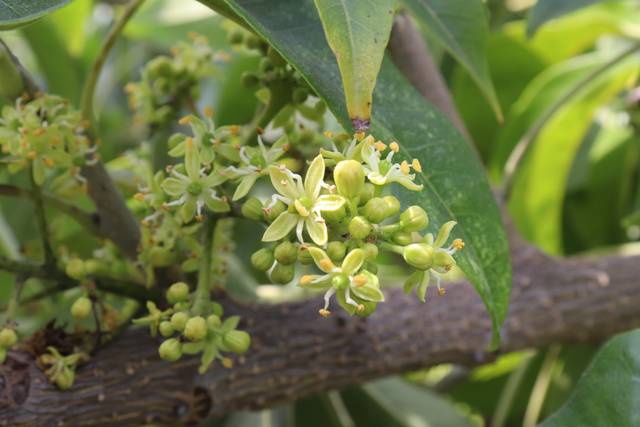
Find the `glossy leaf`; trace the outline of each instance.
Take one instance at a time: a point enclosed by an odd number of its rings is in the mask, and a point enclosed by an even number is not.
[[[539,0],[531,10],[528,19],[528,27],[527,31],[529,35],[533,35],[539,27],[549,20],[554,19],[582,8],[602,1],[604,0],[565,0],[561,1],[553,0]]]
[[[71,1],[69,0],[32,0],[28,1],[20,0],[0,0],[0,30],[15,28],[29,23],[41,17],[58,9]]]
[[[596,355],[590,367],[586,370],[578,383],[570,400],[557,412],[538,427],[568,427],[579,426],[602,427],[632,427],[640,425],[640,362],[640,331],[637,330],[613,337]]]
[[[362,126],[367,129],[371,114],[373,92],[391,30],[396,3],[396,0],[364,0],[356,1],[334,0],[314,0],[320,16],[328,43],[334,53],[341,73],[349,116],[356,127]]]
[[[458,263],[483,298],[493,321],[496,332],[506,313],[511,281],[511,271],[506,238],[499,213],[478,158],[467,143],[440,111],[422,98],[407,82],[390,61],[384,60],[375,91],[376,107],[373,111],[372,134],[387,141],[397,140],[401,148],[397,160],[419,158],[426,172],[416,180],[426,187],[422,192],[400,192],[404,205],[418,204],[429,212],[432,233],[437,231],[437,227],[452,219],[459,222],[451,236],[463,238],[468,245],[457,257]],[[310,0],[283,0],[264,2],[241,0],[229,2],[233,9],[300,71],[319,95],[324,98],[332,111],[348,130],[350,122],[344,102],[338,67],[326,43],[321,24]]]
[[[424,29],[445,47],[451,55],[464,66],[487,99],[499,120],[502,120],[502,113],[491,78],[487,61],[487,38],[489,34],[489,28],[486,10],[481,0],[404,0],[404,2]]]
[[[432,392],[413,385],[398,377],[392,377],[386,379],[375,381],[362,386],[349,388],[342,393],[344,401],[353,419],[358,426],[377,427],[418,427],[422,426],[437,427],[468,427],[472,424],[455,409],[451,403]]]

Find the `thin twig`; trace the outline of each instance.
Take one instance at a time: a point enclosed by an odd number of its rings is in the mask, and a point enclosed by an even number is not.
[[[55,257],[50,240],[50,234],[40,186],[34,180],[32,170],[33,166],[31,166],[29,173],[31,180],[33,197],[32,197],[35,207],[36,219],[41,237],[44,255],[44,264],[48,267],[56,265]]]

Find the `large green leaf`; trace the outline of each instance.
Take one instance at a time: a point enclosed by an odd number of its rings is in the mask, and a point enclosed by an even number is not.
[[[590,5],[603,1],[604,0],[565,0],[561,1],[553,0],[539,0],[534,6],[530,12],[528,19],[528,27],[527,31],[529,35],[533,35],[539,27],[548,21]]]
[[[558,412],[542,423],[539,427],[571,427],[578,426],[601,427],[634,427],[640,425],[640,366],[640,331],[636,330],[614,337],[598,352],[589,368],[584,372],[583,376],[576,386],[575,392],[569,400]]]
[[[423,426],[436,427],[468,427],[472,425],[449,401],[426,389],[420,388],[401,379],[393,377],[369,383],[359,387],[350,387],[341,394],[353,419],[358,426],[377,427],[419,427]]]
[[[422,98],[408,83],[389,60],[384,60],[375,91],[376,105],[372,117],[372,134],[387,141],[397,140],[402,148],[400,157],[420,159],[427,172],[416,179],[426,187],[421,193],[402,194],[404,204],[421,204],[429,213],[433,230],[450,219],[458,221],[454,236],[464,238],[468,245],[458,258],[459,264],[482,297],[490,313],[496,332],[506,313],[511,282],[511,271],[506,237],[497,208],[481,165],[475,153],[451,123],[437,109]],[[233,9],[300,71],[319,95],[324,98],[332,111],[348,130],[350,123],[345,106],[338,67],[325,40],[322,27],[311,0],[279,0],[267,1],[241,0],[229,2]]]
[[[342,78],[348,113],[357,130],[368,128],[371,114],[373,92],[391,30],[397,0],[363,0],[357,1],[335,0],[315,0],[315,4],[320,16],[328,43],[336,57]]]
[[[0,30],[13,28],[24,25],[57,9],[67,4],[71,0],[32,0],[28,1],[20,0],[0,0]]]
[[[437,40],[465,67],[484,95],[489,102],[498,118],[502,118],[501,108],[493,86],[486,59],[487,51],[487,37],[489,33],[489,28],[486,10],[481,0],[404,0],[404,2],[424,28]]]

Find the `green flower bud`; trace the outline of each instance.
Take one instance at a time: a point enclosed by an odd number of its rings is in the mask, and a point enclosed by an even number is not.
[[[175,331],[173,326],[171,322],[169,321],[162,321],[159,326],[159,330],[161,335],[164,337],[169,337],[173,335]]]
[[[74,258],[69,261],[66,266],[65,270],[67,275],[72,278],[77,280],[81,280],[85,278],[86,273],[85,265],[83,260],[78,258]]]
[[[372,226],[366,218],[362,216],[355,216],[350,222],[348,228],[349,232],[353,238],[358,239],[364,239],[370,234],[372,230]]]
[[[404,246],[412,243],[412,237],[411,233],[404,231],[400,231],[393,234],[392,237],[393,242],[394,242],[400,245]]]
[[[322,212],[322,216],[325,221],[331,224],[337,224],[341,222],[347,216],[345,207],[343,204],[339,209],[332,211],[326,211]]]
[[[360,205],[364,205],[365,204],[374,197],[375,191],[375,187],[372,183],[366,182],[364,187],[359,199]]]
[[[298,137],[297,143],[303,145],[307,145],[313,143],[314,140],[316,136],[316,132],[310,129],[304,129],[299,132]]]
[[[354,199],[360,196],[364,189],[365,181],[365,177],[364,170],[360,162],[353,160],[342,160],[335,166],[333,174],[334,180],[339,194],[349,199]]]
[[[210,330],[214,330],[220,327],[222,323],[220,317],[214,314],[212,314],[207,317],[207,325]]]
[[[168,249],[163,247],[159,247],[155,246],[150,249],[149,254],[149,264],[154,267],[167,267],[173,265],[176,257],[172,251]],[[85,267],[89,275],[89,269],[88,269],[85,261]]]
[[[270,269],[273,264],[274,260],[274,255],[271,249],[267,248],[262,248],[255,252],[251,256],[251,263],[253,267],[260,271],[266,271]]]
[[[186,323],[184,328],[183,335],[188,339],[192,341],[200,341],[206,337],[207,333],[207,325],[206,320],[200,316],[196,316],[189,319]]]
[[[274,206],[268,209],[268,210],[264,215],[265,219],[270,223],[274,221],[281,213],[285,211],[287,207],[283,202],[279,201],[277,201]]]
[[[0,364],[4,363],[4,362],[6,359],[7,353],[7,349],[3,347],[0,347]]]
[[[180,302],[187,301],[190,292],[189,287],[186,283],[182,282],[178,282],[171,285],[166,292],[166,296],[167,300],[170,304],[174,304]]]
[[[260,38],[253,34],[248,34],[245,38],[244,42],[245,42],[246,47],[250,49],[257,49],[260,47],[262,42]]]
[[[247,332],[238,330],[232,330],[224,334],[223,338],[223,342],[224,346],[228,348],[232,352],[238,354],[242,354],[246,352],[249,348],[251,341],[250,335]]]
[[[254,197],[251,197],[242,205],[241,212],[244,217],[254,220],[258,221],[263,219],[262,202],[258,199]]]
[[[364,250],[365,254],[367,260],[371,260],[371,261],[375,260],[378,254],[379,250],[377,246],[375,244],[371,243],[367,243],[361,248]]]
[[[420,207],[414,205],[405,210],[400,216],[400,224],[404,231],[410,232],[419,231],[427,227],[429,222],[427,213]]]
[[[177,312],[172,315],[170,321],[175,331],[183,331],[189,318],[188,314],[185,312]]]
[[[75,374],[74,370],[68,367],[65,367],[61,370],[60,370],[53,380],[57,386],[61,390],[66,390],[72,387],[75,380]]]
[[[310,251],[308,250],[308,246],[304,245],[300,245],[299,247],[298,256],[298,261],[303,265],[311,265],[313,262],[313,258],[311,255]]]
[[[15,345],[17,341],[17,336],[16,332],[12,329],[8,328],[5,328],[0,331],[0,348],[8,349]]]
[[[436,268],[441,272],[445,273],[450,271],[456,264],[455,260],[449,253],[442,251],[436,251],[433,258],[433,262],[434,268]]]
[[[71,313],[74,318],[79,320],[87,318],[91,314],[92,310],[92,304],[91,300],[87,297],[84,296],[77,299],[73,304],[71,308]]]
[[[295,273],[295,264],[287,265],[282,264],[278,262],[271,273],[271,279],[274,283],[279,284],[285,284],[289,283],[293,280]]]
[[[294,103],[301,104],[305,102],[308,97],[309,93],[307,89],[306,88],[298,87],[293,91],[292,98]]]
[[[404,260],[411,266],[419,270],[427,270],[433,266],[434,250],[432,246],[425,243],[412,243],[404,248],[403,255]]]
[[[262,58],[259,64],[259,70],[263,73],[267,73],[273,70],[274,68],[274,64],[269,58],[265,57],[263,58]]]
[[[171,338],[164,341],[160,346],[158,352],[160,357],[164,360],[173,362],[180,359],[182,355],[182,346],[179,340],[175,338]]]
[[[259,78],[255,73],[249,72],[244,72],[241,77],[241,81],[244,86],[249,89],[253,88],[257,86],[259,82]]]
[[[349,284],[349,277],[345,274],[338,274],[332,278],[331,283],[333,287],[339,290],[345,289]]]
[[[362,210],[363,216],[372,223],[377,224],[383,221],[388,217],[387,212],[388,206],[384,199],[378,197],[374,197],[369,200],[364,206]]]
[[[400,202],[396,197],[392,196],[384,196],[383,199],[387,205],[386,212],[387,217],[393,216],[399,213],[401,207]]]
[[[294,264],[296,262],[298,253],[297,246],[296,244],[288,241],[284,241],[275,247],[274,256],[278,263],[286,265]]]
[[[228,35],[228,39],[229,43],[235,45],[242,44],[244,40],[244,35],[243,31],[239,30],[235,30]]]
[[[345,256],[347,247],[343,242],[339,241],[330,241],[327,246],[327,253],[332,260],[337,262],[342,260]]]

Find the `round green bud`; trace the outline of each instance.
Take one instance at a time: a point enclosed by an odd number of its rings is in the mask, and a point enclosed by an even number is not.
[[[178,282],[171,285],[168,289],[166,295],[167,300],[170,304],[174,304],[180,302],[186,301],[188,299],[190,292],[189,287],[186,283],[182,282]]]
[[[363,190],[360,195],[359,204],[362,205],[366,204],[366,203],[374,197],[375,191],[375,187],[372,183],[366,182],[364,187]]]
[[[384,196],[383,199],[387,205],[386,211],[387,217],[393,216],[399,213],[401,207],[400,202],[396,197],[392,196]]]
[[[167,248],[154,246],[150,249],[149,254],[149,264],[154,267],[167,267],[172,265],[175,261],[175,256],[173,252]],[[90,270],[86,267],[88,275]]]
[[[387,212],[388,205],[383,198],[375,197],[369,200],[364,206],[362,210],[364,217],[372,223],[377,224],[383,221],[388,217]]]
[[[284,241],[278,245],[277,245],[274,251],[274,256],[278,263],[286,265],[294,264],[297,260],[298,250],[296,244],[288,241]]]
[[[434,250],[432,246],[424,243],[412,243],[404,248],[403,255],[404,260],[411,266],[419,270],[427,270],[433,266]]]
[[[182,355],[182,346],[179,340],[175,338],[171,338],[164,341],[160,346],[158,352],[160,357],[164,360],[173,362],[180,359]]]
[[[304,103],[307,100],[309,93],[307,89],[302,87],[295,88],[292,94],[292,98],[294,103],[300,104]]]
[[[274,283],[279,284],[285,284],[289,283],[293,280],[295,273],[295,264],[288,265],[280,264],[282,263],[277,263],[271,273],[271,279]]]
[[[4,362],[6,359],[7,353],[7,349],[3,347],[0,347],[0,364],[4,363]]]
[[[16,332],[12,329],[8,328],[3,328],[0,332],[0,348],[8,349],[15,345],[17,341],[17,336]]]
[[[175,331],[173,326],[171,322],[169,321],[163,321],[159,324],[159,328],[160,334],[164,337],[169,337],[173,335]]]
[[[196,316],[189,319],[186,323],[183,332],[184,336],[191,341],[201,341],[206,337],[207,333],[207,325],[206,320],[200,316]]]
[[[81,280],[85,278],[87,273],[86,272],[85,265],[83,260],[78,258],[74,258],[69,261],[66,266],[65,271],[68,276],[72,278],[77,280]]]
[[[207,326],[210,330],[214,330],[220,327],[222,323],[220,317],[214,314],[212,314],[207,317]]]
[[[342,260],[345,256],[347,247],[343,242],[339,241],[330,241],[327,246],[327,253],[331,259],[336,262]]]
[[[392,239],[394,243],[404,246],[412,243],[413,241],[412,236],[410,232],[402,231],[398,231],[400,232],[397,232],[392,235]]]
[[[189,318],[188,314],[185,312],[176,312],[171,316],[170,321],[175,331],[183,331]]]
[[[442,251],[436,251],[433,258],[433,265],[444,272],[449,272],[456,264],[455,260],[449,253]]]
[[[338,274],[332,278],[331,283],[333,287],[339,290],[345,289],[349,284],[350,283],[349,278],[346,274]]]
[[[257,49],[261,46],[261,42],[260,38],[253,34],[249,34],[245,37],[244,41],[247,48],[252,49]]]
[[[421,230],[427,227],[429,222],[427,213],[424,209],[418,206],[414,205],[405,210],[400,216],[400,224],[404,231],[412,232]]]
[[[316,132],[310,129],[306,128],[304,129],[303,129],[299,132],[298,137],[297,143],[303,145],[307,145],[313,143],[314,140],[316,136]]]
[[[75,374],[74,370],[73,370],[68,367],[64,367],[63,369],[58,372],[54,379],[55,384],[57,385],[60,390],[66,390],[72,387],[75,380]]]
[[[265,214],[265,219],[269,222],[273,222],[281,213],[285,211],[287,207],[283,202],[279,201],[278,201],[273,205],[275,206],[270,207],[266,213]]]
[[[364,170],[360,162],[353,160],[343,160],[338,162],[334,169],[333,176],[339,194],[349,199],[353,199],[360,196],[363,191],[365,184],[365,177]]]
[[[268,248],[262,248],[255,252],[251,256],[251,263],[253,267],[260,271],[266,271],[270,269],[273,264],[274,260],[274,255],[272,250]]]
[[[338,223],[343,220],[346,216],[346,210],[344,205],[339,208],[339,209],[332,211],[326,211],[322,212],[322,216],[325,221],[329,223],[335,224]]]
[[[364,239],[370,234],[372,230],[372,226],[366,218],[362,216],[355,216],[350,222],[348,228],[349,232],[353,238],[358,239]]]
[[[273,70],[274,69],[274,65],[272,61],[267,57],[263,57],[265,58],[262,58],[259,64],[259,70],[263,73],[267,73]]]
[[[103,264],[99,261],[95,259],[89,259],[84,262],[84,264],[85,270],[88,275],[94,275],[99,273],[103,271],[105,269],[104,268]]]
[[[187,311],[188,311],[190,307],[190,303],[187,301],[180,301],[182,302],[178,302],[173,305],[174,312]]]
[[[83,296],[75,300],[71,307],[71,313],[74,318],[79,320],[87,318],[91,314],[92,310],[92,304],[91,300],[87,297]]]
[[[303,265],[310,265],[314,262],[310,252],[308,249],[308,246],[304,245],[300,245],[299,247],[298,256],[298,261]]]
[[[242,44],[244,40],[244,33],[240,30],[235,30],[228,35],[228,40],[230,44],[235,45]]]
[[[238,330],[232,330],[224,334],[223,338],[223,342],[224,346],[234,353],[239,354],[243,354],[249,349],[251,341],[250,335],[247,332]]]
[[[249,72],[244,72],[241,77],[241,81],[243,86],[250,89],[255,87],[257,86],[259,82],[259,78],[255,73]]]
[[[241,212],[244,217],[254,220],[258,221],[263,219],[262,202],[258,199],[254,197],[251,197],[242,205]]]
[[[378,248],[375,244],[371,243],[366,243],[362,248],[365,253],[365,256],[367,260],[371,260],[371,261],[375,260],[379,252]]]

